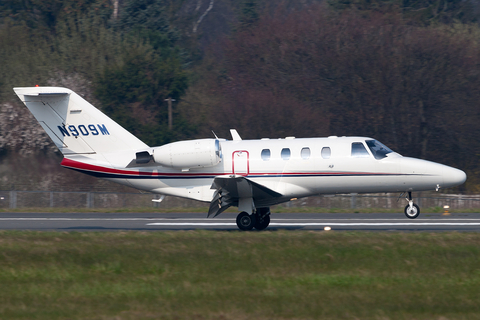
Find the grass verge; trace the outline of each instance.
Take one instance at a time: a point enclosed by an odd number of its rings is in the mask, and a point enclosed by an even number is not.
[[[187,231],[183,232],[52,233],[5,231],[0,233],[0,319],[353,319],[480,319],[480,233],[392,233],[280,231],[242,232]]]

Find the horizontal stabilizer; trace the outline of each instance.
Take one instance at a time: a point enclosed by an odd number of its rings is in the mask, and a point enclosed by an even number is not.
[[[67,92],[46,92],[44,93],[40,92],[36,92],[28,93],[28,92],[23,95],[25,96],[31,97],[34,96],[64,96],[70,94]]]

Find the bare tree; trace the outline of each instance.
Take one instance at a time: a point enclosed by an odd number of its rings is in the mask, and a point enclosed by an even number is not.
[[[218,68],[224,72],[211,84],[224,97],[214,116],[226,125],[236,127],[252,137],[287,135],[305,136],[320,135],[363,135],[378,138],[406,155],[424,158],[443,159],[446,163],[464,168],[467,164],[460,155],[473,150],[472,141],[480,148],[478,138],[467,141],[463,137],[480,137],[477,126],[473,126],[479,115],[474,111],[480,96],[480,49],[475,36],[461,28],[438,27],[421,28],[410,25],[396,15],[372,14],[367,18],[349,10],[337,16],[320,5],[290,13],[281,10],[270,16],[264,15],[253,28],[238,32],[225,42],[222,65]]]

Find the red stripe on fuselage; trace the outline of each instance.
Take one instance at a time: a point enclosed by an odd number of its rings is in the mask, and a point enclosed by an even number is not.
[[[77,169],[79,170],[109,174],[118,174],[130,176],[193,176],[205,176],[220,175],[222,174],[208,173],[164,173],[144,171],[124,170],[117,169],[101,166],[94,165],[73,160],[66,158],[64,158],[61,163],[61,165],[67,168]]]
[[[176,176],[180,178],[185,177],[208,177],[226,175],[232,175],[232,173],[185,173],[187,172],[169,173],[155,172],[132,170],[124,170],[89,164],[65,158],[61,162],[62,167],[97,173],[117,175],[122,175],[135,177],[143,176],[146,177],[174,177]],[[287,172],[277,173],[273,172],[267,173],[258,173],[250,172],[246,177],[252,176],[253,177],[258,177],[263,176],[265,177],[274,176],[338,176],[347,175],[351,176],[380,175],[399,175],[392,173],[383,173],[361,172]]]

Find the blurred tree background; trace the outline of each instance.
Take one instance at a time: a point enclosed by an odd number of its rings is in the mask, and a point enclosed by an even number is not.
[[[79,93],[149,145],[155,146],[178,140],[211,137],[211,130],[228,139],[228,129],[235,127],[244,138],[345,135],[372,136],[404,155],[437,161],[466,170],[468,182],[458,190],[464,192],[480,192],[480,136],[479,121],[480,81],[479,6],[475,0],[402,1],[394,0],[309,0],[305,1],[243,0],[90,0],[74,1],[10,0],[0,3],[0,144],[2,185],[21,184],[33,189],[50,187],[69,180],[72,173],[57,169],[60,156],[36,122],[13,93],[12,87],[40,85],[65,86]],[[174,98],[173,130],[168,129],[167,98]],[[31,163],[19,170],[19,163]]]

